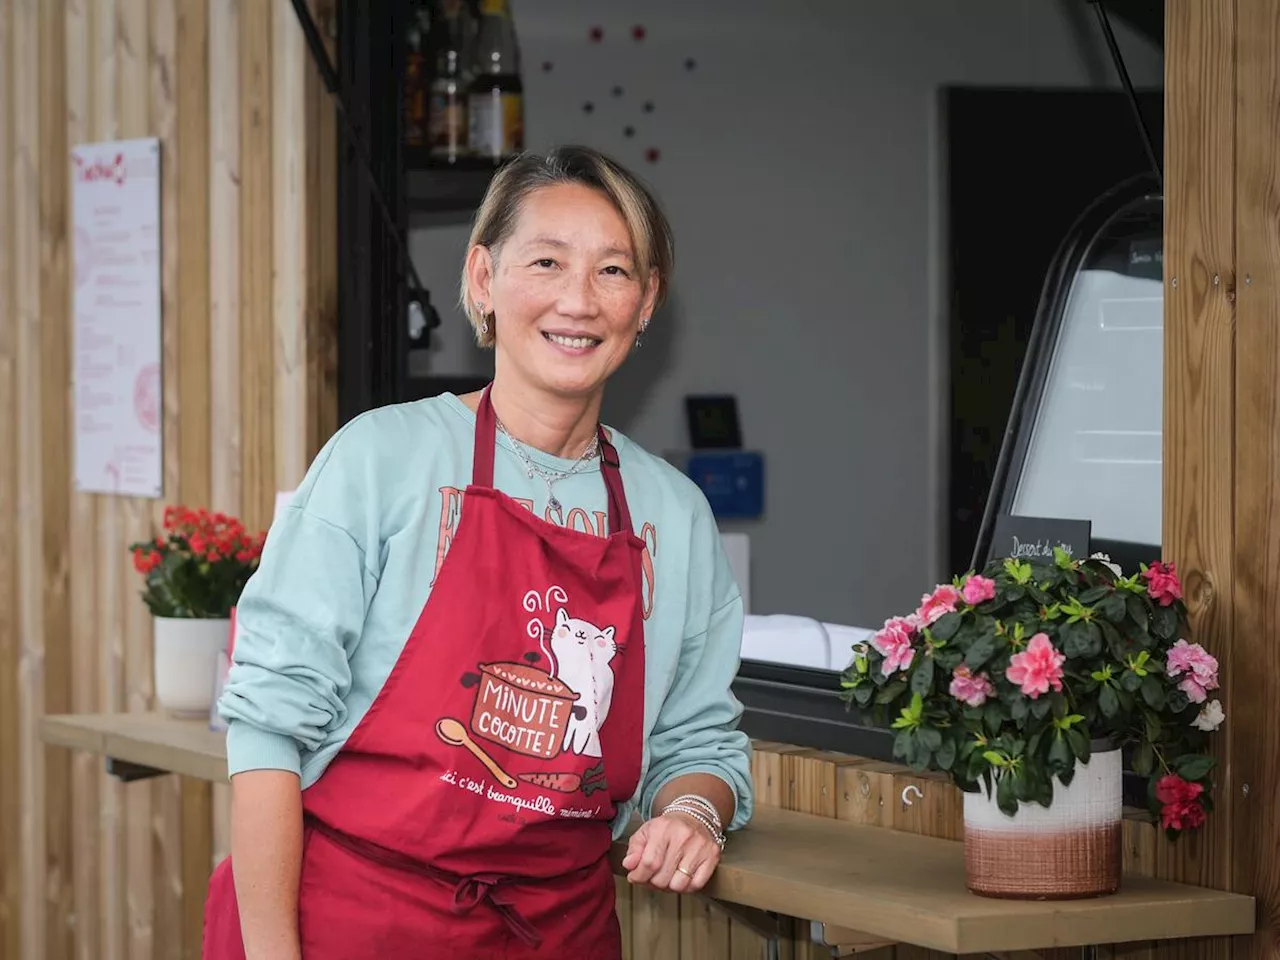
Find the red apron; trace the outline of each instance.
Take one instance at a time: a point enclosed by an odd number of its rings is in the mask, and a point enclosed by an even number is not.
[[[493,487],[495,417],[486,388],[477,415],[472,485],[466,489],[459,527],[426,604],[380,694],[319,780],[303,793],[305,827],[298,913],[304,960],[411,960],[415,958],[572,958],[615,960],[622,954],[607,853],[611,843],[610,819],[637,788],[642,752],[644,657],[641,574],[642,541],[633,534],[616,450],[600,432],[601,465],[609,502],[609,537],[603,538],[545,522]],[[204,960],[240,960],[244,957],[229,857],[212,875],[205,922]]]

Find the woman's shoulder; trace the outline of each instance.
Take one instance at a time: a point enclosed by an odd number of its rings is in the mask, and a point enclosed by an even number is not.
[[[464,406],[451,393],[426,399],[382,406],[360,413],[341,426],[325,444],[313,462],[299,494],[305,499],[313,488],[337,485],[344,488],[373,486],[382,488],[402,478],[417,484],[442,468],[446,470],[454,460],[469,462],[473,434],[466,422]]]

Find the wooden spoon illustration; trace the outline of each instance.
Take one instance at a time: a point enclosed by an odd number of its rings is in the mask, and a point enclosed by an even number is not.
[[[441,718],[436,725],[437,734],[443,742],[453,746],[465,746],[507,789],[516,789],[517,781],[507,773],[478,745],[470,737],[462,723],[452,718]]]

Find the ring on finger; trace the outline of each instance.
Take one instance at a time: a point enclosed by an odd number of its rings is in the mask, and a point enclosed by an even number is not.
[[[693,878],[694,874],[693,872],[681,866],[676,867],[677,872],[683,874],[691,879]]]

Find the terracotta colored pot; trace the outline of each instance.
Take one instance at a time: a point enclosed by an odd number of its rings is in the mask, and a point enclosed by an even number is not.
[[[975,894],[1002,899],[1079,899],[1113,894],[1120,888],[1122,867],[1122,753],[1106,741],[1096,744],[1089,763],[1079,766],[1069,788],[1055,780],[1051,807],[1022,803],[1015,817],[1006,816],[984,789],[964,795],[966,886]]]

